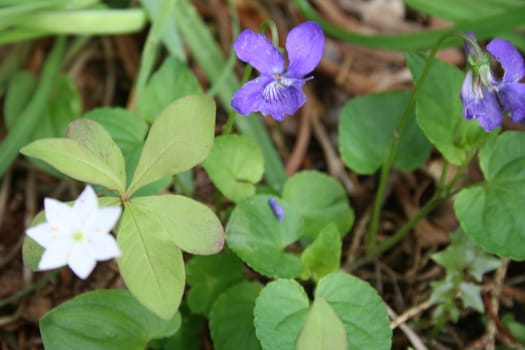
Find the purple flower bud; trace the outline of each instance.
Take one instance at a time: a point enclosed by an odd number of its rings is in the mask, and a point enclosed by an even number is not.
[[[268,202],[274,214],[278,219],[281,223],[284,219],[284,209],[278,204],[274,198],[270,196],[268,200]]]
[[[285,115],[292,115],[307,101],[302,89],[302,85],[313,77],[303,78],[308,74],[319,64],[323,53],[324,43],[324,34],[321,28],[317,23],[308,21],[296,26],[290,31],[286,40],[286,48],[289,64],[286,70],[285,65],[285,58],[279,51],[264,35],[256,33],[249,29],[245,30],[239,35],[234,44],[234,49],[239,59],[250,64],[262,74],[257,78],[249,81],[239,90],[234,95],[231,102],[232,107],[239,113],[243,115],[248,115],[256,110],[266,116],[271,115],[273,119],[281,121],[285,119]]]

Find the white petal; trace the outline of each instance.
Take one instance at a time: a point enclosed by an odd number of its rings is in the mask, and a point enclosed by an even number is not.
[[[95,192],[91,186],[87,185],[83,191],[76,200],[73,206],[74,210],[80,218],[90,218],[95,214],[98,209],[98,199]]]
[[[71,249],[67,263],[68,263],[71,269],[78,277],[82,279],[86,279],[93,270],[97,262],[89,254],[83,244],[74,244],[72,249]]]
[[[47,248],[42,256],[38,266],[40,269],[45,270],[57,268],[66,265],[68,261],[68,257],[70,246],[67,241],[60,241],[52,245]]]
[[[118,257],[121,255],[121,252],[114,237],[109,234],[104,234],[96,233],[91,235],[88,239],[87,245],[89,250],[90,255],[99,261],[106,260]]]
[[[58,227],[52,227],[47,223],[42,223],[30,228],[26,229],[26,234],[40,245],[45,248],[52,244],[53,242],[57,240],[59,232],[62,229]]]
[[[74,210],[68,205],[54,199],[49,198],[45,198],[44,203],[46,220],[50,225],[71,228],[78,222],[77,216]]]
[[[103,207],[98,210],[96,220],[93,224],[92,230],[99,233],[108,233],[115,225],[120,217],[121,211],[122,211],[121,207]]]

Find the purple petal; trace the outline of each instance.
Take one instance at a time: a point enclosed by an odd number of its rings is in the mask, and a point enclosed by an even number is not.
[[[263,92],[267,85],[274,81],[273,77],[262,75],[257,78],[253,80],[248,81],[242,88],[235,93],[232,99],[231,104],[234,109],[241,115],[248,115],[256,111],[260,111],[260,106],[264,103],[263,96]]]
[[[517,49],[508,41],[501,39],[493,39],[486,47],[487,51],[500,63],[504,71],[503,82],[519,82],[525,75],[525,64],[523,58]]]
[[[261,105],[257,108],[264,116],[271,115],[273,119],[280,121],[284,120],[286,115],[293,115],[306,101],[306,97],[302,91],[301,88],[304,81],[288,86],[278,85],[278,83],[274,82],[268,85],[263,93],[263,99]],[[266,93],[270,91],[273,93]]]
[[[289,66],[287,72],[287,76],[296,78],[300,78],[313,71],[315,67],[319,64],[323,54],[324,44],[325,39],[324,34],[320,26],[314,22],[307,21],[297,26],[290,31],[286,40],[286,48],[289,60]]]
[[[495,93],[490,92],[483,86],[478,86],[474,84],[472,71],[468,71],[465,78],[460,94],[460,97],[463,103],[463,114],[467,120],[477,119],[481,125],[487,132],[493,130],[501,124],[503,120],[503,115],[496,96]]]
[[[510,83],[502,85],[502,86],[499,92],[499,97],[502,104],[505,110],[511,119],[515,122],[519,122],[525,118],[525,84],[521,83]]]
[[[278,204],[274,198],[270,196],[268,200],[268,202],[274,214],[278,219],[281,223],[284,219],[284,209]]]
[[[264,35],[256,33],[249,29],[247,29],[240,33],[233,45],[235,51],[239,59],[250,64],[261,73],[270,75],[283,73],[284,69],[284,57],[270,41],[268,41]]]

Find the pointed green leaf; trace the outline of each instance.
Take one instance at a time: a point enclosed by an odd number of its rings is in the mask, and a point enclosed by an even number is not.
[[[68,138],[75,140],[102,159],[104,163],[108,165],[116,175],[118,178],[122,189],[124,189],[126,184],[126,174],[124,157],[120,149],[111,137],[108,131],[102,126],[96,122],[88,119],[79,119],[70,123],[67,132]]]
[[[506,132],[492,139],[483,146],[479,154],[480,166],[486,180],[482,182],[463,189],[456,197],[454,206],[456,214],[465,233],[473,240],[487,251],[503,257],[509,257],[516,260],[525,260],[525,247],[523,243],[525,239],[525,217],[521,209],[525,206],[525,145],[525,134],[520,132]]]
[[[481,298],[481,287],[475,284],[467,282],[463,282],[459,284],[459,289],[461,292],[461,299],[465,307],[470,307],[476,310],[481,313],[485,312],[484,311],[484,306],[483,302]]]
[[[77,180],[93,184],[97,184],[117,191],[124,192],[123,180],[119,174],[97,154],[79,142],[75,140],[63,138],[51,138],[36,140],[19,151],[26,156],[36,158],[44,161],[63,173]]]
[[[208,314],[213,303],[219,294],[228,288],[244,279],[242,272],[244,266],[241,260],[229,250],[221,254],[206,256],[195,256],[186,264],[187,282],[191,287],[187,296],[187,303],[192,312],[196,314]]]
[[[210,315],[210,329],[215,350],[258,350],[262,349],[259,341],[255,334],[255,329],[253,323],[254,316],[253,313],[256,299],[262,287],[256,282],[244,281],[228,289],[219,296],[213,305]]]
[[[238,202],[247,198],[255,194],[255,184],[261,180],[264,172],[264,163],[263,156],[257,144],[248,137],[237,135],[224,135],[216,138],[212,149],[208,157],[203,163],[203,165],[212,181],[216,186],[226,197],[234,202]]]
[[[348,345],[349,349],[390,350],[392,333],[386,308],[381,298],[373,288],[366,282],[358,278],[345,273],[333,273],[320,280],[315,292],[315,299],[322,298],[328,302],[338,316],[342,321],[346,330]]]
[[[40,328],[45,349],[63,350],[76,349],[98,349],[117,350],[121,349],[138,350],[144,349],[149,341],[154,338],[167,336],[173,333],[179,328],[181,321],[179,313],[169,320],[163,320],[159,318],[139,303],[127,290],[100,290],[83,294],[58,306],[45,315],[40,321]]]
[[[164,61],[161,66],[152,76],[148,82],[143,93],[139,97],[137,104],[137,109],[140,115],[145,119],[151,122],[174,100],[190,95],[203,93],[199,82],[192,71],[188,67],[186,63],[174,57],[169,56]]]
[[[268,202],[269,196],[265,195],[257,195],[238,204],[231,215],[226,230],[226,239],[229,247],[245,262],[258,272],[270,277],[294,278],[300,275],[303,269],[300,258],[294,254],[285,252],[284,249],[290,244],[296,241],[301,235],[303,224],[302,220],[293,208],[288,203],[276,198],[277,203],[284,209],[284,219],[281,223],[273,212]]]
[[[313,239],[319,234],[324,227],[330,223],[335,223],[341,235],[345,235],[350,229],[354,221],[354,213],[348,202],[348,198],[343,187],[338,181],[331,177],[320,172],[314,171],[302,171],[288,179],[283,190],[283,199],[298,211],[300,215],[304,218],[305,222],[303,235]]]
[[[393,91],[391,92],[369,95],[352,99],[346,103],[341,112],[341,120],[339,126],[339,145],[343,160],[348,167],[360,174],[371,174],[377,171],[386,160],[393,137],[399,137],[399,143],[394,162],[394,167],[407,171],[414,170],[422,165],[429,157],[431,150],[431,146],[423,133],[419,128],[413,114],[402,134],[398,136],[395,135],[395,130],[410,98],[410,91]]]
[[[142,212],[146,213],[162,225],[163,229],[167,234],[167,238],[181,249],[187,252],[194,254],[207,255],[216,253],[221,250],[224,244],[224,233],[222,225],[217,217],[210,208],[192,199],[179,195],[168,194],[163,195],[133,198],[133,203],[136,208],[140,208]]]
[[[476,120],[467,121],[463,115],[461,102],[459,96],[460,91],[465,74],[457,68],[435,59],[423,86],[419,87],[420,91],[416,104],[416,118],[419,126],[430,140],[449,162],[460,165],[465,163],[473,152],[489,137]],[[415,82],[420,78],[426,62],[427,57],[421,54],[409,53],[405,56]]]
[[[130,202],[126,204],[118,230],[117,241],[122,252],[122,256],[118,260],[119,269],[129,289],[141,303],[162,318],[167,319],[171,318],[178,308],[181,300],[185,285],[185,274],[184,263],[180,249],[175,245],[157,218],[150,216],[150,212],[146,211]]]
[[[316,281],[328,274],[336,271],[340,268],[340,263],[342,244],[339,232],[334,224],[330,224],[325,227],[317,237],[303,252],[301,257],[305,270],[302,277],[308,279],[311,274]]]
[[[288,280],[282,279],[268,283],[260,293],[256,301],[254,312],[254,324],[256,329],[256,333],[264,350],[291,350],[295,349],[297,339],[307,318],[309,309],[309,300],[303,288],[294,280]]]
[[[165,176],[175,174],[189,169],[206,158],[212,146],[215,126],[215,102],[210,96],[202,95],[194,95],[179,99],[168,106],[153,123],[145,142],[143,151],[127,193],[131,194],[141,187]]]
[[[348,348],[345,329],[341,321],[330,305],[322,298],[316,298],[313,303],[300,335],[298,339],[296,349],[299,350],[316,350],[320,349],[341,350],[347,350]]]

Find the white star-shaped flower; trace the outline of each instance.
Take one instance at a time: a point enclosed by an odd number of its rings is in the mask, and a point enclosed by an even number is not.
[[[39,269],[44,270],[57,268],[67,264],[77,276],[83,279],[87,278],[94,268],[97,261],[107,260],[120,256],[121,252],[114,238],[109,232],[117,222],[121,213],[121,207],[98,207],[98,199],[92,187],[88,185],[76,200],[73,207],[54,199],[46,198],[44,201],[45,215],[47,222],[37,225],[26,230],[26,234],[46,249],[38,265]]]

